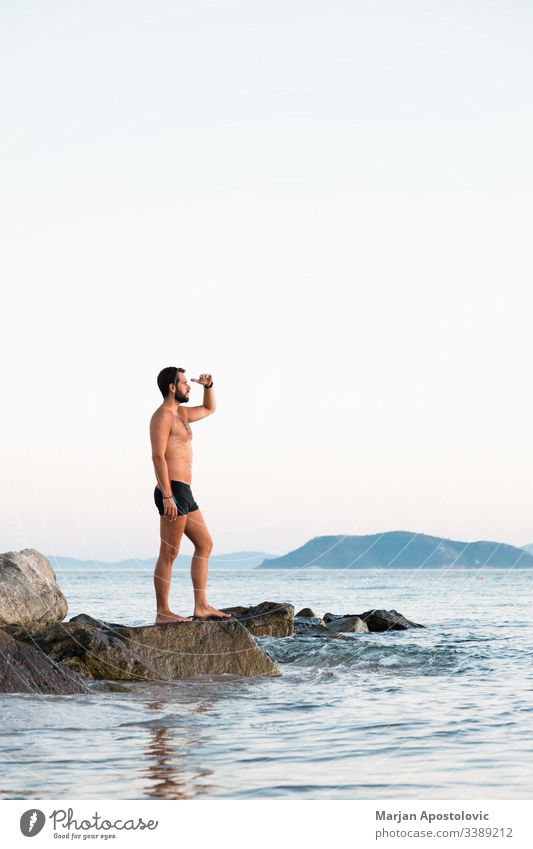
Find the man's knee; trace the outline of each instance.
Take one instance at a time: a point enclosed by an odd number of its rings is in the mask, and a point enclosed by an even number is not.
[[[199,543],[195,545],[195,549],[194,554],[200,556],[207,557],[211,554],[213,547],[213,539],[209,536],[204,539]]]
[[[175,535],[170,539],[161,538],[160,552],[159,555],[161,559],[172,564],[179,553],[180,545],[183,534],[182,533],[178,535]]]

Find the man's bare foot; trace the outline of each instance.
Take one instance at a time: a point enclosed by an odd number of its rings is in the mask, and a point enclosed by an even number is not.
[[[192,621],[192,617],[182,617],[176,614],[169,610],[165,612],[158,611],[156,617],[155,624],[165,624],[173,622],[181,622]]]
[[[210,605],[207,605],[203,607],[195,607],[194,612],[194,618],[206,619],[211,618],[231,618],[233,614],[223,612],[215,608]]]

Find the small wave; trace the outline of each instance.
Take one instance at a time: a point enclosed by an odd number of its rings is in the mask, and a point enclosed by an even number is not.
[[[434,675],[443,675],[457,670],[460,664],[460,656],[453,646],[430,646],[403,642],[389,643],[364,640],[359,635],[349,640],[326,640],[310,637],[300,637],[277,640],[265,637],[261,645],[280,665],[321,669],[353,670],[360,672],[378,672],[411,675],[415,674]]]

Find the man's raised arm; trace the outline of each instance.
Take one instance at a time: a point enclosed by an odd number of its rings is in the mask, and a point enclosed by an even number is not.
[[[205,417],[215,412],[216,408],[216,403],[214,390],[212,386],[213,382],[211,374],[202,374],[199,379],[191,378],[191,381],[199,383],[204,386],[204,391],[203,404],[199,406],[189,407],[184,407],[187,411],[187,418],[189,422],[193,422],[197,420]]]

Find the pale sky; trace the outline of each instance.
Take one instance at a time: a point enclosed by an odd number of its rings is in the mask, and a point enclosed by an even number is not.
[[[214,553],[250,549],[282,554],[319,535],[407,530],[466,540],[489,539],[520,545],[533,541],[531,343],[533,312],[531,225],[533,124],[531,109],[533,6],[526,1],[413,0],[407,4],[358,0],[229,2],[128,1],[1,2],[2,290],[0,551],[34,547],[44,553],[110,561],[157,556],[160,520],[153,500],[154,476],[148,430],[150,417],[162,400],[155,378],[163,366],[182,366],[189,378],[213,373],[217,413],[193,426],[193,492],[214,538]],[[190,405],[202,403],[202,390],[192,382]]]

